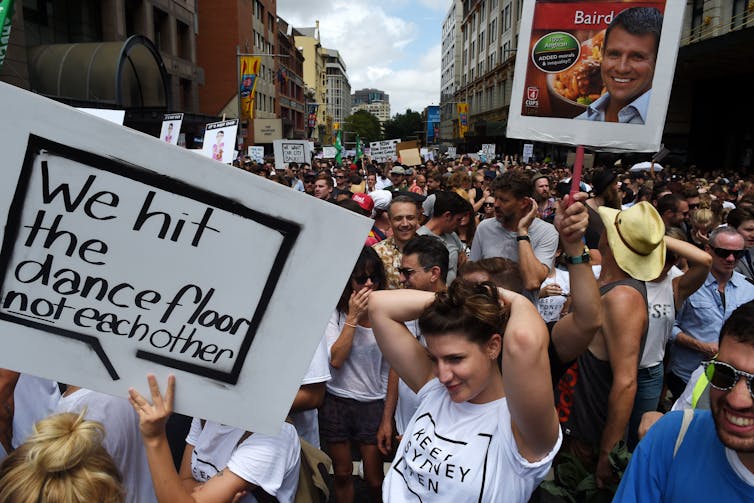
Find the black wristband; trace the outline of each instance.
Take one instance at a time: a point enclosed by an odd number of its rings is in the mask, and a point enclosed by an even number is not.
[[[520,235],[516,237],[517,242],[518,241],[531,241],[529,235]]]

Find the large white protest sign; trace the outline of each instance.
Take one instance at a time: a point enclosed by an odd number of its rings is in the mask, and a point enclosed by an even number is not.
[[[78,110],[85,112],[89,114],[117,124],[123,125],[124,120],[125,116],[125,110],[111,109],[105,109],[91,108],[79,107]]]
[[[238,123],[238,119],[231,119],[229,120],[206,124],[203,141],[202,154],[207,157],[226,164],[233,163]]]
[[[329,146],[323,146],[322,149],[322,157],[326,159],[334,159],[337,154],[337,150],[335,147]]]
[[[524,0],[520,28],[507,131],[507,137],[557,143],[598,147],[607,150],[658,151],[661,140],[673,78],[686,1],[681,0],[642,0],[586,2],[574,1]],[[605,56],[605,39],[609,54],[621,54],[622,46],[612,52],[606,30],[615,21],[615,25],[631,27],[623,30],[628,36],[626,54],[641,54],[642,61],[629,60],[631,79],[615,78],[616,70],[625,76],[626,68],[614,69],[618,58]],[[654,44],[642,45],[642,36],[654,37],[649,29],[655,25],[662,25],[656,57]],[[612,37],[617,41],[624,38]]]
[[[376,142],[370,142],[370,155],[375,162],[385,162],[389,160],[396,161],[398,158],[396,150],[397,143],[400,143],[400,139],[393,139],[389,140],[385,140]]]
[[[164,141],[173,145],[177,145],[178,143],[183,117],[183,113],[177,113],[173,114],[164,114],[163,121],[159,137]]]
[[[286,165],[292,162],[300,164],[311,162],[311,143],[306,140],[273,140],[273,146],[275,161],[275,169],[285,169]]]
[[[168,374],[176,374],[176,411],[260,432],[277,432],[285,417],[371,225],[370,220],[238,169],[222,169],[206,158],[166,145],[164,141],[87,115],[37,95],[0,83],[0,141],[4,162],[0,199],[1,241],[0,268],[0,366],[125,397],[130,385],[149,397],[145,375],[152,371],[164,385]],[[40,121],[29,110],[42,112],[46,120]],[[328,281],[321,282],[321,270],[328,270]]]

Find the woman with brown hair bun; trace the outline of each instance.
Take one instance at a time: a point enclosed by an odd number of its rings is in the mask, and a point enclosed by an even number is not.
[[[485,283],[473,285],[458,279],[445,294],[406,290],[372,292],[369,305],[369,315],[380,348],[395,371],[418,395],[421,402],[407,427],[383,486],[383,500],[392,502],[413,501],[434,501],[525,502],[548,472],[562,439],[553,397],[548,356],[548,332],[534,305],[522,295]],[[425,349],[406,328],[403,322],[417,318],[427,345]]]
[[[114,462],[103,446],[104,428],[99,422],[84,420],[84,414],[63,413],[51,416],[38,422],[31,436],[5,459],[0,467],[0,501],[7,503],[122,503],[125,499],[121,476]]]

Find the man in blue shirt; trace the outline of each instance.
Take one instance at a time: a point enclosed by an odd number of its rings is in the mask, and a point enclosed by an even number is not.
[[[748,302],[735,310],[720,331],[718,356],[712,361],[705,363],[705,373],[710,381],[710,411],[694,410],[691,422],[684,427],[683,412],[671,412],[651,427],[647,436],[639,443],[613,501],[620,502],[699,501],[754,502],[754,396],[752,392],[752,379],[754,375],[754,302]]]
[[[704,284],[686,300],[676,318],[672,336],[673,345],[670,354],[669,374],[665,377],[668,387],[675,398],[679,397],[686,385],[692,372],[697,368],[702,361],[713,357],[718,351],[717,335],[724,322],[735,309],[754,298],[754,286],[746,280],[744,276],[734,270],[744,251],[744,238],[732,227],[720,227],[710,234],[709,244],[704,248],[712,257],[712,265],[710,274]]]
[[[645,124],[649,104],[662,24],[662,15],[657,8],[634,7],[623,10],[615,17],[606,30],[602,52],[602,60],[600,66],[600,73],[607,92],[589,106],[585,112],[575,118],[583,120],[640,124]]]

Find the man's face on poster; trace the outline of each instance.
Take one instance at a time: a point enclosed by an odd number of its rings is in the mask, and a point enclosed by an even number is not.
[[[658,42],[654,34],[632,35],[621,26],[616,26],[609,34],[605,44],[601,70],[603,80],[611,99],[622,107],[630,103],[636,98],[651,88],[656,61]]]

